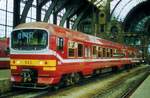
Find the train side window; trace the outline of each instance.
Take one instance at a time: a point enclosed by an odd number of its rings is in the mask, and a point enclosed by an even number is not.
[[[91,52],[89,47],[85,47],[85,57],[90,57],[90,54]]]
[[[78,44],[78,57],[83,57],[83,45],[82,44]]]
[[[64,39],[60,37],[58,38],[57,39],[57,50],[63,50],[64,43]]]
[[[98,47],[98,57],[102,57],[102,48],[100,47]]]
[[[75,50],[77,47],[77,43],[73,41],[69,41],[68,44],[68,56],[71,57],[75,57]]]
[[[114,56],[113,55],[113,49],[110,49],[110,57]]]
[[[110,49],[108,47],[107,49],[107,53],[106,54],[108,58],[110,54]]]
[[[92,48],[93,51],[92,52],[94,58],[98,57],[97,56],[97,48],[98,47],[94,46]]]
[[[104,47],[103,50],[103,57],[107,56],[105,55],[106,53],[106,51]]]
[[[123,54],[123,57],[127,56],[126,55],[126,50],[124,49],[122,50]]]

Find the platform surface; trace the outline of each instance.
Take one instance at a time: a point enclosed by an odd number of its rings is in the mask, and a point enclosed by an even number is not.
[[[9,79],[10,77],[10,70],[8,69],[4,69],[0,70],[0,80],[5,79]]]
[[[146,79],[137,89],[131,96],[130,98],[150,98],[150,74]]]
[[[4,69],[0,69],[0,93],[3,93],[10,90],[11,85],[10,78],[10,70],[9,69],[5,69],[4,71]]]

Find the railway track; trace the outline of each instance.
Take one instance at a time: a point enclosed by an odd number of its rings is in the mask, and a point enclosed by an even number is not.
[[[56,91],[48,90],[41,90],[43,91],[35,90],[15,90],[11,92],[4,94],[6,95],[1,95],[0,98],[25,98],[42,98],[40,97],[49,98],[60,98],[60,97],[65,95],[69,96],[68,93],[69,92],[73,92],[78,94],[78,90],[84,88],[85,88],[89,85],[93,84],[97,81],[99,82],[109,81],[110,78],[114,77],[118,75],[117,79],[114,79],[114,81],[110,81],[111,82],[106,83],[106,87],[98,90],[98,92],[93,93],[93,95],[92,96],[87,93],[89,92],[85,92],[90,97],[80,97],[83,98],[105,98],[105,94],[106,95],[113,90],[115,90],[121,86],[127,79],[131,78],[136,75],[140,76],[139,75],[144,71],[142,70],[148,70],[145,68],[139,68],[137,67],[132,69],[135,70],[137,71],[133,71],[132,73],[132,70],[130,72],[122,71],[115,73],[108,73],[98,76],[93,77],[86,79],[85,79],[78,84],[71,86],[63,88],[60,88],[60,89]],[[136,86],[132,87],[129,88],[131,89],[126,89],[126,91],[125,91],[121,94],[119,98],[128,98],[128,97],[135,88],[147,77],[148,73],[143,73],[141,77],[143,78],[139,78],[140,80]],[[120,77],[120,74],[124,74],[122,75]],[[72,97],[75,98],[79,98],[77,97]],[[139,69],[137,70],[135,69]],[[75,89],[77,90],[74,90]]]
[[[122,98],[122,96],[126,94],[124,93],[130,89],[128,89],[131,85],[132,84],[137,82],[137,80],[143,81],[144,78],[142,77],[147,77],[148,73],[147,74],[148,70],[147,68],[133,68],[134,71],[130,70],[132,71],[126,72],[127,71],[120,72],[116,74],[105,76],[99,79],[94,79],[92,78],[81,86],[81,85],[74,87],[73,88],[64,90],[60,92],[58,92],[54,94],[45,95],[45,97],[43,98],[57,98],[64,97],[64,96],[68,98],[100,98]],[[122,89],[122,87],[124,87],[122,91],[118,94],[117,93],[115,97],[110,96],[110,94],[111,92],[115,94],[117,90]],[[112,82],[110,78],[112,78],[114,79]],[[112,94],[111,94],[111,95],[115,96]],[[135,80],[134,78],[135,76]],[[126,87],[127,85],[127,89]],[[146,72],[143,72],[144,71]],[[138,82],[139,84],[139,81]],[[99,83],[96,83],[97,82]]]
[[[121,77],[118,79],[114,81],[107,87],[101,92],[100,92],[93,97],[91,98],[129,98],[130,96],[142,82],[146,79],[149,74],[149,69],[144,70],[146,71],[144,74],[142,70],[139,70],[134,73],[130,73],[129,75],[124,75],[126,76]]]
[[[20,90],[17,89],[15,90],[13,90],[2,95],[0,95],[0,98],[25,98],[23,97],[28,98],[33,98],[37,96],[41,96],[40,95],[48,93],[48,90],[41,90],[43,91],[39,90],[41,91],[37,90],[25,89],[18,89]]]
[[[75,85],[63,88],[60,88],[60,89],[56,91],[52,91],[51,89],[41,90],[43,91],[39,90],[41,91],[36,90],[26,89],[14,89],[9,92],[8,92],[4,94],[0,95],[0,98],[24,98],[22,97],[26,96],[26,98],[38,98],[36,97],[41,98],[43,96],[48,96],[53,95],[57,93],[61,92],[65,90],[71,89],[71,88],[80,86],[88,84],[89,82],[93,82],[98,79],[94,77],[90,77],[92,78],[87,78],[83,79],[80,83]],[[103,74],[97,77],[100,77],[101,79],[105,78],[109,78],[111,76],[117,74],[115,73],[110,72]]]
[[[136,83],[134,83],[136,84],[132,86],[120,97],[123,98],[129,98],[134,92],[143,82],[150,74],[150,69],[149,72],[148,72],[143,76],[145,77],[143,77]]]

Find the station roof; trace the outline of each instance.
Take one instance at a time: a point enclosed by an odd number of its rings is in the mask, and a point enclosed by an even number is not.
[[[111,3],[111,13],[112,17],[114,17],[121,21],[124,21],[125,18],[129,12],[133,9],[135,9],[133,8],[140,4],[147,1],[148,0],[113,0]]]

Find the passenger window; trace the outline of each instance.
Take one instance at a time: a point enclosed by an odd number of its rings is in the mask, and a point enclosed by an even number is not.
[[[75,50],[77,47],[77,43],[72,41],[69,41],[68,44],[68,56],[71,57],[75,57]]]
[[[93,50],[92,48],[93,52],[92,50],[93,56],[95,59],[97,56],[97,51],[96,46],[93,46]]]
[[[78,57],[83,57],[83,45],[82,44],[78,44]]]
[[[59,38],[61,37],[57,38],[57,50],[63,50],[64,42],[63,38]]]
[[[123,49],[123,57],[127,56],[126,55],[126,51],[127,50]]]
[[[75,57],[75,49],[71,48],[69,48],[69,57]]]
[[[106,51],[104,47],[103,50],[103,57],[107,56],[105,55],[106,53]]]
[[[102,48],[100,47],[98,47],[98,57],[102,57]]]
[[[113,55],[113,51],[114,50],[110,49],[110,57],[114,56]]]
[[[107,48],[107,55],[106,53],[107,57],[109,57],[110,53],[110,49]]]
[[[85,57],[90,57],[90,52],[91,54],[90,49],[89,47],[85,47]]]

